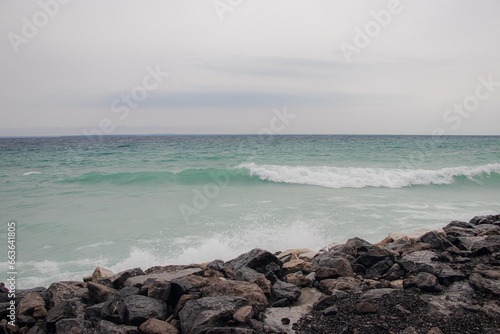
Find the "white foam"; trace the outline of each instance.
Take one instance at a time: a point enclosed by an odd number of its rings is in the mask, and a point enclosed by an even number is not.
[[[29,171],[31,172],[26,172],[21,175],[26,176],[34,174],[42,174],[42,173],[34,171]]]
[[[107,246],[114,245],[114,242],[110,241],[103,241],[105,242],[91,244],[83,246],[76,248],[76,252],[77,251],[88,248],[94,248],[103,246]]]
[[[301,184],[319,186],[330,188],[357,188],[374,187],[401,188],[415,185],[446,184],[451,184],[455,182],[455,177],[460,176],[464,176],[472,180],[476,177],[484,173],[489,175],[493,172],[500,173],[500,164],[490,164],[481,166],[471,167],[466,166],[446,168],[435,170],[412,169],[369,168],[347,167],[313,166],[260,165],[253,163],[243,163],[235,167],[249,170],[251,176],[257,176],[262,180],[284,183]]]

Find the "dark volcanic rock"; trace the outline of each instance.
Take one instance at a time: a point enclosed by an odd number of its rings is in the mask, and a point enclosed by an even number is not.
[[[249,252],[241,255],[227,263],[236,271],[241,268],[245,266],[255,270],[260,273],[266,273],[266,266],[270,263],[275,263],[282,267],[282,261],[278,259],[275,255],[269,252],[262,249],[256,248]]]
[[[232,319],[235,312],[242,307],[248,305],[248,301],[243,298],[230,296],[223,296],[221,297],[206,297],[192,301],[188,301],[182,310],[179,314],[182,332],[185,333],[199,334],[204,330],[215,327],[224,326]]]
[[[453,246],[450,241],[447,240],[444,236],[440,234],[435,231],[430,231],[422,236],[416,240],[416,243],[426,243],[431,245],[431,248],[439,251],[443,251]]]
[[[362,264],[365,268],[369,268],[380,261],[388,259],[394,262],[395,257],[399,255],[399,254],[395,252],[388,249],[375,246],[371,246],[367,252],[363,252],[356,260],[356,262]],[[357,254],[360,254],[359,250]]]
[[[500,251],[500,235],[492,235],[487,237],[483,240],[479,241],[476,242],[472,245],[471,250],[472,251],[474,256],[478,256],[482,255],[487,254],[498,252]]]
[[[273,300],[278,301],[278,300],[287,299],[291,304],[299,298],[301,294],[300,288],[292,284],[285,282],[281,281],[277,281],[276,283],[272,285],[272,296]]]
[[[155,318],[161,320],[165,320],[167,317],[167,306],[165,302],[148,297],[139,295],[132,296],[128,296],[123,300],[127,310],[127,324],[138,326],[147,320],[151,318]]]

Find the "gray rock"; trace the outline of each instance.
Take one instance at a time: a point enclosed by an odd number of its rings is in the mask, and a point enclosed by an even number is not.
[[[123,301],[127,310],[127,319],[126,324],[137,326],[141,325],[142,323],[151,318],[155,318],[161,320],[165,320],[167,317],[167,304],[163,301],[148,297],[140,295],[133,295],[133,296],[124,297]]]
[[[198,334],[209,328],[217,327],[230,321],[237,310],[244,306],[248,305],[248,301],[243,298],[230,296],[224,296],[220,297],[206,297],[196,300],[188,301],[184,307],[179,313],[182,332],[187,333]]]
[[[398,261],[401,266],[407,271],[417,273],[422,271],[427,272],[434,272],[433,264],[432,260],[438,257],[437,254],[432,251],[425,250],[423,251],[419,251],[413,252],[403,257]]]
[[[384,296],[392,293],[396,290],[389,288],[384,288],[380,289],[373,289],[368,291],[364,293],[360,296],[360,300],[366,301],[369,300],[374,300],[379,299]]]
[[[110,277],[103,278],[97,281],[99,283],[115,289],[119,289],[120,288],[124,285],[125,281],[132,277],[141,276],[145,275],[145,274],[141,268],[133,268],[135,269],[131,269],[120,272]]]
[[[367,252],[358,252],[359,257],[356,260],[356,262],[363,265],[367,269],[378,262],[389,258],[394,262],[395,257],[399,255],[398,253],[387,249],[375,246],[371,246]]]
[[[63,319],[72,318],[76,318],[78,314],[71,302],[67,301],[62,301],[48,311],[46,322],[50,328],[54,328],[55,323]]]
[[[139,329],[138,331],[137,327],[131,326],[125,326],[121,325],[119,326],[111,322],[105,320],[101,320],[103,321],[100,321],[94,332],[94,334],[140,334]]]
[[[56,333],[59,334],[67,334],[82,333],[85,329],[83,320],[79,319],[62,319],[56,323]]]
[[[95,327],[101,319],[101,311],[105,303],[99,303],[101,304],[96,304],[92,306],[86,307],[84,315],[84,319],[90,321],[93,327]]]
[[[481,255],[494,253],[500,251],[500,235],[490,235],[483,240],[475,242],[472,246],[471,249],[473,256],[479,256]]]
[[[474,292],[473,288],[467,282],[456,282],[446,289],[445,289],[443,293],[439,295],[422,295],[420,298],[429,304],[429,315],[434,315],[439,317],[448,316],[460,309],[469,309],[472,307],[471,302],[473,300]]]
[[[117,292],[116,291],[116,290],[107,286],[100,284],[92,282],[87,282],[87,286],[89,293],[90,299],[96,302],[97,303],[101,303],[106,301],[109,296]]]
[[[211,262],[206,266],[208,269],[212,269],[217,271],[221,271],[224,267],[225,264],[223,260],[215,260]]]
[[[118,291],[118,295],[122,298],[124,298],[128,296],[135,295],[139,294],[140,290],[139,288],[135,287],[125,287]]]
[[[386,257],[386,258],[376,263],[370,267],[366,274],[366,278],[375,279],[379,279],[395,264],[393,260],[389,257]]]
[[[121,324],[125,323],[126,319],[126,314],[127,310],[124,302],[122,298],[117,294],[115,294],[110,296],[106,302],[103,305],[101,309],[101,318],[108,321],[112,322],[116,324]]]
[[[430,292],[437,292],[442,290],[438,283],[437,277],[432,274],[424,272],[420,272],[415,276],[414,280],[414,284],[423,291]]]
[[[469,283],[474,289],[487,293],[499,296],[500,294],[500,281],[491,279],[484,278],[484,277],[477,273],[474,273],[470,275],[469,279]]]
[[[316,310],[323,310],[329,307],[334,305],[339,301],[348,296],[349,296],[349,294],[343,291],[337,290],[331,290],[331,295],[322,297],[318,301],[313,304],[313,309]]]
[[[272,285],[272,299],[277,301],[285,298],[292,304],[299,298],[301,294],[301,289],[296,286],[292,284],[285,282],[281,281],[277,281],[276,283]]]
[[[148,297],[154,298],[159,300],[166,301],[169,297],[171,286],[170,282],[157,280],[150,284],[148,290],[148,294],[147,292]]]
[[[235,271],[243,267],[247,267],[255,270],[260,273],[266,273],[266,266],[271,263],[274,263],[282,267],[282,261],[278,259],[275,255],[267,251],[262,249],[256,248],[249,252],[242,254],[236,258],[232,260],[227,262]]]
[[[313,270],[315,270],[321,267],[335,268],[333,267],[340,262],[337,261],[344,259],[344,260],[348,260],[350,263],[354,263],[355,259],[355,258],[351,256],[341,252],[335,251],[330,251],[321,254],[315,257],[312,262],[313,266]]]
[[[431,245],[432,249],[434,249],[440,251],[444,251],[449,248],[453,246],[444,236],[440,234],[435,231],[430,231],[422,236],[416,240],[416,243],[427,243]]]

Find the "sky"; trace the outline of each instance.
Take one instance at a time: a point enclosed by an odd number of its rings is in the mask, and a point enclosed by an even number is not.
[[[1,0],[0,8],[0,136],[116,135],[122,134],[389,134],[500,135],[500,0],[388,0],[192,0],[184,1],[162,0],[60,0],[14,1]]]

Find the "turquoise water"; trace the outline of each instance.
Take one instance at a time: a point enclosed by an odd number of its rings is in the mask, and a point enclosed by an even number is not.
[[[45,285],[61,280],[79,280],[99,265],[117,271],[139,266],[145,269],[153,265],[184,264],[232,258],[257,246],[273,251],[304,246],[316,250],[332,242],[343,242],[350,237],[359,236],[373,242],[381,241],[389,232],[442,227],[451,220],[468,220],[474,215],[500,213],[500,137],[358,136],[114,136],[101,139],[82,137],[0,139],[0,220],[4,227],[1,231],[0,281],[5,281],[7,269],[7,222],[17,220],[18,286],[23,288]]]

